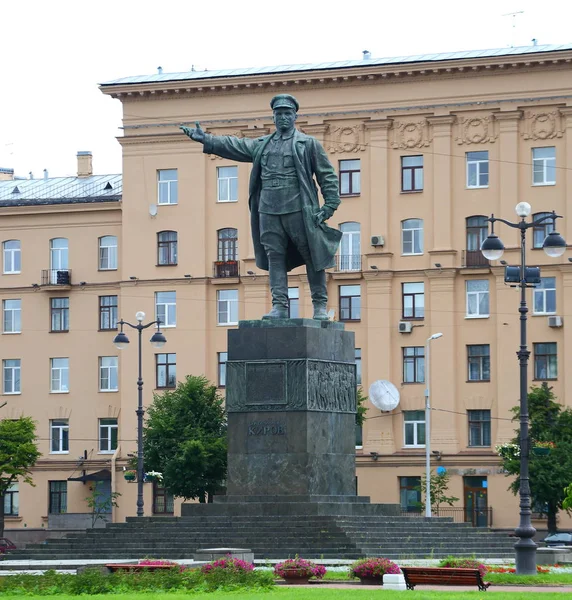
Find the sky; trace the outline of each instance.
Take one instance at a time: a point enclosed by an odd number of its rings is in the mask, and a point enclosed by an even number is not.
[[[121,103],[101,93],[97,84],[126,76],[152,74],[161,66],[164,73],[190,70],[219,69],[360,59],[364,50],[369,50],[374,58],[465,50],[528,46],[535,37],[539,44],[562,44],[572,42],[572,1],[563,0],[544,3],[533,0],[483,0],[472,2],[444,0],[395,2],[380,0],[291,0],[279,2],[256,0],[216,0],[212,2],[187,0],[0,0],[0,55],[4,72],[0,82],[0,167],[13,168],[17,176],[27,177],[30,171],[38,179],[46,168],[50,177],[75,175],[77,151],[92,151],[95,174],[121,173],[121,148],[116,138],[121,135]]]

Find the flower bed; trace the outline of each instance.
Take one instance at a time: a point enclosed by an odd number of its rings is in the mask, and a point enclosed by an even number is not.
[[[217,569],[232,571],[236,573],[247,573],[254,570],[254,564],[245,561],[241,559],[236,558],[230,557],[221,558],[202,566],[201,569],[202,573],[208,574]]]
[[[372,558],[365,558],[357,560],[350,566],[349,575],[354,577],[358,577],[361,579],[378,579],[382,580],[384,574],[399,574],[401,571],[398,565],[389,559],[380,557],[376,557]]]
[[[314,577],[322,579],[326,573],[326,568],[322,565],[316,565],[314,562],[298,557],[276,564],[274,570],[274,574],[279,577],[286,579],[290,573],[295,572],[300,576],[309,578]]]
[[[440,561],[439,567],[452,568],[467,568],[478,569],[482,578],[488,571],[487,566],[475,559],[465,558],[459,558],[450,556]]]

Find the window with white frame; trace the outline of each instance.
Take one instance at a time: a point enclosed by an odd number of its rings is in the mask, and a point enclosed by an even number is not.
[[[3,308],[3,333],[8,334],[21,333],[21,299],[12,299],[8,300],[3,300],[2,306]]]
[[[19,515],[19,486],[17,482],[11,484],[7,489],[4,494],[4,516],[9,516],[13,517]]]
[[[542,248],[546,237],[554,230],[554,218],[548,218],[533,227],[533,248]],[[533,215],[532,220],[535,221],[544,217],[552,217],[552,213],[542,212]]]
[[[104,392],[113,392],[118,391],[118,356],[105,356],[103,357],[99,357],[99,391]]]
[[[340,225],[340,230],[342,233],[338,258],[338,270],[343,271],[359,271],[361,268],[361,240],[360,223],[356,222],[347,222]]]
[[[533,298],[534,314],[539,315],[556,314],[556,277],[543,277],[540,282],[533,291]]]
[[[403,411],[404,427],[404,447],[425,447],[425,411],[421,410],[415,410],[411,411]]]
[[[51,358],[50,361],[50,393],[65,393],[69,392],[69,358]]]
[[[21,244],[20,240],[8,240],[3,242],[3,274],[17,274],[21,272]]]
[[[553,185],[556,181],[556,167],[555,163],[556,159],[556,151],[555,147],[543,147],[539,148],[532,148],[533,175],[532,180],[533,185]]]
[[[418,255],[423,254],[423,219],[410,219],[402,221],[402,255]]]
[[[160,320],[161,327],[176,327],[176,291],[167,291],[165,292],[156,292],[155,295],[156,319]]]
[[[288,318],[299,318],[299,287],[288,287]]]
[[[485,188],[489,186],[489,155],[488,151],[466,152],[466,185],[468,189],[481,188]]]
[[[2,361],[3,365],[3,394],[21,394],[21,359],[5,359]]]
[[[55,271],[60,270],[67,270],[69,262],[69,253],[68,238],[55,238],[50,240],[50,269]]]
[[[99,453],[112,453],[117,449],[118,437],[118,422],[117,418],[101,418],[99,421]]]
[[[218,366],[218,387],[226,387],[226,365],[228,358],[228,352],[217,352]]]
[[[356,376],[356,384],[359,385],[362,383],[362,352],[361,348],[355,348],[355,354]]]
[[[50,421],[50,454],[58,454],[69,453],[69,419],[55,419]]]
[[[475,280],[466,280],[466,318],[488,318],[490,313],[489,302],[489,280]]]
[[[238,290],[234,289],[235,290],[217,290],[217,325],[236,325],[238,322]]]
[[[480,345],[467,345],[468,359],[468,381],[490,381],[490,344],[484,344]]]
[[[218,202],[234,202],[238,201],[238,166],[228,166],[226,167],[217,167]]]
[[[176,169],[157,170],[158,186],[158,205],[170,205],[177,204],[178,200],[178,173]]]
[[[104,236],[99,239],[99,270],[117,270],[118,266],[117,241],[117,236]]]

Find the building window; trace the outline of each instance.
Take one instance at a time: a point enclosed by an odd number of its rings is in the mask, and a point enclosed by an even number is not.
[[[538,315],[555,314],[556,312],[556,277],[543,277],[540,284],[537,285],[533,292],[533,296],[534,314]]]
[[[21,393],[21,383],[20,379],[21,371],[21,359],[3,359],[3,394],[17,394]]]
[[[404,447],[425,447],[425,412],[422,410],[416,410],[414,411],[403,411],[404,423]]]
[[[361,174],[360,159],[356,159],[352,160],[339,160],[339,177],[340,195],[344,196],[359,195],[361,191]]]
[[[20,240],[8,240],[3,242],[3,274],[17,274],[21,272],[21,244]]]
[[[403,319],[424,319],[424,282],[419,282],[417,283],[402,283],[402,309]]]
[[[543,147],[541,148],[532,148],[533,174],[533,185],[553,185],[556,181],[556,167],[555,163],[556,159],[556,151],[555,147]]]
[[[557,343],[534,343],[534,378],[537,380],[544,380],[557,379]]]
[[[226,365],[228,358],[228,352],[217,352],[218,362],[218,387],[226,387]]]
[[[402,255],[418,255],[423,254],[423,219],[409,219],[402,222]]]
[[[117,449],[118,437],[118,422],[117,418],[101,418],[99,421],[99,453],[112,453]]]
[[[238,290],[217,290],[217,325],[234,325],[238,324]]]
[[[49,514],[60,514],[67,513],[67,481],[49,481]]]
[[[178,176],[177,169],[168,169],[166,170],[158,170],[157,174],[158,178],[158,205],[170,205],[177,204],[178,200]]]
[[[408,477],[399,477],[400,495],[400,500],[401,510],[405,512],[420,512],[421,508],[421,478],[418,476],[412,476]]]
[[[13,517],[19,515],[19,490],[18,483],[12,483],[7,489],[4,493],[4,516],[9,516]]]
[[[178,249],[178,236],[176,231],[162,231],[157,234],[157,253],[158,251],[157,263],[159,266],[172,265],[177,265],[178,259],[177,253]]]
[[[51,375],[50,380],[50,393],[65,393],[69,392],[69,358],[50,358],[50,371]]]
[[[69,453],[69,420],[67,419],[50,420],[50,453],[54,454]]]
[[[554,219],[547,219],[541,223],[534,226],[533,229],[533,248],[542,248],[546,237],[554,230]],[[545,217],[552,216],[552,213],[542,212],[544,213],[537,213],[533,215],[533,221]]]
[[[490,346],[487,344],[483,345],[467,345],[468,355],[468,381],[490,381]]]
[[[361,318],[361,285],[340,285],[339,291],[340,321],[359,321]]]
[[[489,302],[489,280],[466,280],[466,314],[467,318],[488,318],[490,313]]]
[[[467,188],[485,188],[489,186],[489,155],[488,151],[466,152],[466,164]]]
[[[410,156],[408,157],[401,157],[402,187],[403,192],[423,191],[423,156]]]
[[[166,292],[155,292],[155,309],[156,319],[160,320],[161,327],[176,327],[176,291],[168,291]]]
[[[153,481],[153,514],[174,514],[174,496],[163,486],[159,485],[157,481]]]
[[[57,278],[57,270],[68,270],[68,264],[69,254],[68,241],[66,238],[55,238],[50,241],[50,269],[56,272],[54,276]],[[57,281],[52,280],[51,283],[57,283]]]
[[[13,299],[11,300],[3,300],[3,333],[21,333],[21,299]]]
[[[355,348],[355,354],[356,376],[356,384],[361,386],[362,380],[362,352],[361,348]]]
[[[468,418],[469,446],[476,447],[491,446],[491,417],[490,410],[467,410]]]
[[[118,266],[117,243],[117,236],[104,236],[99,239],[99,270],[117,270]]]
[[[425,365],[424,346],[418,347],[403,347],[403,383],[423,383],[425,380]]]
[[[105,356],[103,357],[99,357],[99,392],[113,392],[118,391],[118,356]]]
[[[63,298],[50,298],[50,310],[51,332],[65,332],[69,331],[69,300],[68,296]]]
[[[118,298],[115,294],[111,296],[99,296],[99,330],[117,330],[118,302]]]
[[[299,318],[299,288],[295,287],[288,287],[288,318]]]
[[[218,167],[217,170],[218,194],[217,202],[236,202],[238,199],[238,166],[230,166],[228,167]]]
[[[356,439],[355,440],[355,446],[358,450],[359,449],[363,448],[363,426],[356,423],[355,428]]]
[[[361,270],[361,241],[360,224],[356,222],[347,222],[340,225],[342,236],[340,246],[340,251],[338,257],[338,270],[343,271],[357,271]]]
[[[176,354],[172,353],[162,353],[160,354],[156,354],[156,389],[167,388],[176,388]]]
[[[223,262],[236,261],[238,256],[238,233],[236,228],[225,228],[218,230],[217,235],[218,240],[217,249],[217,260]]]

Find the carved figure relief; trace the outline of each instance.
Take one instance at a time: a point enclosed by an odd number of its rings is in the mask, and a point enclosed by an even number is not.
[[[537,113],[532,111],[526,111],[524,116],[522,136],[526,140],[545,140],[563,136],[562,119],[560,112],[556,110],[549,112],[541,112]]]
[[[431,143],[431,138],[429,125],[425,119],[417,121],[399,121],[395,122],[392,130],[393,134],[393,139],[390,146],[394,149],[408,149],[428,147]]]
[[[326,134],[327,141],[326,144],[328,151],[334,153],[347,153],[364,151],[366,147],[365,140],[365,128],[363,122],[362,124],[350,126],[343,126],[327,125]]]
[[[495,122],[492,117],[458,117],[458,132],[456,140],[459,145],[466,144],[475,144],[494,143],[498,135],[496,131]]]
[[[355,372],[352,365],[323,362],[308,361],[308,402],[307,409],[312,410],[325,410],[337,412],[355,412]]]

